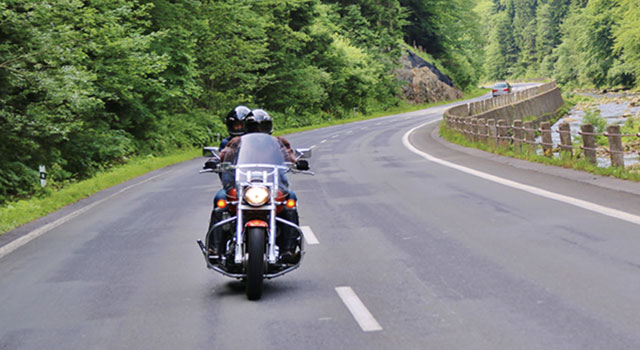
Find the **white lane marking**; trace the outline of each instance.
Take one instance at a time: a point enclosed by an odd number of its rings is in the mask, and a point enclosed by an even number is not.
[[[111,195],[88,205],[37,229],[32,231],[25,235],[1,247],[0,248],[0,259],[26,244],[36,238],[59,226],[84,213],[94,207],[126,191],[130,189],[155,179],[161,176],[168,174],[171,171],[156,175],[140,182],[126,187]]]
[[[302,226],[299,228],[301,228],[304,238],[306,241],[308,245],[315,245],[320,243],[317,238],[312,231],[310,227],[311,226]]]
[[[337,287],[335,289],[338,294],[364,332],[381,331],[382,328],[355,293],[351,288],[347,286]]]
[[[346,135],[350,135],[354,133],[353,132],[352,130],[349,131],[348,132],[347,130]]]
[[[640,216],[575,198],[544,190],[536,187],[523,184],[469,168],[437,158],[414,147],[409,141],[409,135],[417,129],[442,119],[436,119],[413,128],[403,135],[403,143],[406,148],[428,160],[493,182],[494,182],[547,198],[562,202],[588,210],[639,225],[640,225]]]
[[[336,138],[339,137],[339,134],[336,134],[332,136],[332,138]]]
[[[326,140],[328,139],[323,139],[320,143],[322,144],[328,141]]]

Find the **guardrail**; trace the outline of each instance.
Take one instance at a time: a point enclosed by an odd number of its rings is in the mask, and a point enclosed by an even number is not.
[[[554,132],[547,121],[540,120],[542,116],[554,113],[564,103],[555,82],[546,84],[493,98],[453,107],[444,113],[444,118],[449,128],[464,134],[469,141],[486,143],[495,147],[512,147],[516,153],[530,152],[537,153],[540,146],[544,155],[550,157],[568,155],[572,157],[580,151],[584,153],[585,158],[592,163],[597,163],[597,154],[608,154],[612,165],[624,167],[625,157],[637,152],[624,152],[623,137],[640,137],[640,132],[636,134],[621,134],[619,125],[609,125],[605,133],[596,133],[592,124],[582,124],[579,134],[582,140],[580,146],[575,146],[569,123],[562,123]],[[598,147],[595,139],[602,135],[608,139],[608,147]],[[533,121],[521,121],[525,116],[535,116],[539,128],[535,127]],[[559,142],[554,143],[552,136],[553,132],[559,133]],[[538,132],[541,138],[536,141]]]
[[[515,120],[512,125],[508,125],[506,121],[502,119],[498,120],[492,119],[461,117],[450,117],[445,120],[448,127],[465,135],[469,141],[486,143],[494,147],[513,147],[514,152],[521,153],[537,153],[540,146],[544,155],[550,157],[566,155],[574,157],[577,150],[582,150],[586,159],[593,163],[597,163],[597,153],[609,154],[612,166],[624,167],[625,155],[633,155],[640,152],[625,152],[625,146],[622,141],[623,137],[640,138],[640,128],[638,134],[621,134],[619,125],[609,125],[604,133],[596,133],[592,124],[582,124],[578,133],[581,138],[581,145],[575,144],[571,132],[569,123],[563,123],[559,125],[558,130],[553,131],[549,122],[541,122],[539,128],[535,128],[533,121],[522,122],[522,120]],[[608,147],[598,147],[596,143],[596,136],[605,136],[608,141]],[[552,136],[554,131],[560,135],[560,142],[554,144]],[[540,141],[536,141],[536,134],[540,132]]]
[[[523,90],[516,91],[510,94],[503,95],[493,98],[474,102],[457,106],[446,111],[444,115],[445,119],[449,117],[464,117],[477,116],[484,113],[497,110],[509,106],[515,105],[523,101],[531,99],[545,94],[557,90],[557,86],[555,82],[551,82],[546,84],[545,84]],[[558,95],[561,98],[558,90],[558,94],[552,97],[557,100]],[[528,110],[523,112],[528,113]],[[535,115],[535,111],[530,111],[534,113]]]

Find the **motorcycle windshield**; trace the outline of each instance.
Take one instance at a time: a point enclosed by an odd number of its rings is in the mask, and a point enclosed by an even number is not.
[[[274,137],[270,135],[262,133],[253,133],[242,136],[237,157],[234,163],[238,165],[249,164],[261,164],[284,165],[284,156],[279,141]]]
[[[242,168],[242,173],[252,169],[251,165],[256,165],[255,170],[265,170],[263,165],[285,166],[284,152],[277,138],[267,134],[261,133],[253,133],[242,136],[237,146],[232,146],[233,150],[230,149],[227,153],[224,160]],[[228,190],[235,186],[235,171],[230,171],[221,175],[224,188]],[[283,189],[287,189],[289,185],[286,174],[286,170],[281,168],[277,170],[279,186]]]

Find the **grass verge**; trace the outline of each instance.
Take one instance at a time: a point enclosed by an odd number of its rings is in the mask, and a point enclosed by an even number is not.
[[[201,155],[201,149],[192,149],[188,150],[180,150],[168,155],[159,157],[148,156],[132,158],[127,164],[115,167],[90,179],[71,184],[64,188],[56,191],[45,191],[38,197],[11,202],[0,208],[0,235],[12,229],[55,211],[104,189],[108,188],[149,172],[163,167],[185,161]]]
[[[149,156],[135,157],[125,164],[113,168],[90,179],[70,184],[59,190],[45,190],[38,196],[8,203],[0,208],[0,235],[24,224],[53,212],[102,190],[121,183],[154,170],[201,156],[201,149],[190,149],[188,150],[177,150],[169,155],[157,157]],[[459,100],[415,105],[404,103],[394,108],[365,115],[357,115],[353,118],[334,120],[330,122],[299,128],[291,128],[277,131],[273,135],[281,135],[363,120],[424,109],[477,97],[484,95],[489,90],[478,88],[467,93],[464,98]]]

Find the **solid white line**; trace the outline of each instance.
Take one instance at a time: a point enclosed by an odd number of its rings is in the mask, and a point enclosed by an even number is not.
[[[350,287],[345,286],[343,287],[336,287],[335,289],[338,294],[364,332],[381,331],[382,328],[355,293]]]
[[[428,160],[466,173],[494,182],[547,198],[562,202],[588,210],[639,225],[640,225],[640,216],[575,198],[548,191],[535,187],[502,178],[443,160],[435,157],[414,147],[409,141],[409,135],[417,129],[429,124],[439,121],[441,119],[437,119],[420,125],[413,128],[403,135],[403,144],[412,152],[419,155]]]
[[[150,181],[160,176],[167,174],[167,172],[154,176],[135,184],[128,186],[109,196],[90,204],[56,220],[37,229],[32,231],[25,235],[1,247],[0,248],[0,259],[26,244],[36,238],[61,225],[80,215],[94,207],[134,187]]]
[[[303,235],[304,238],[309,245],[316,245],[320,243],[317,238],[312,231],[310,227],[311,226],[302,226],[299,228],[301,228]]]

